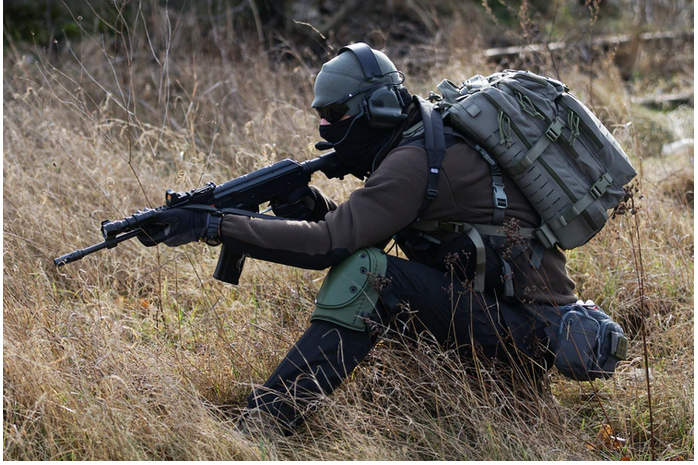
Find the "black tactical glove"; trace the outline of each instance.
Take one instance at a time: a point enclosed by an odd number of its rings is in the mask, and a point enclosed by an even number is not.
[[[170,208],[158,212],[157,216],[153,221],[142,227],[142,232],[137,237],[141,243],[147,247],[152,247],[161,242],[170,247],[179,246],[205,238],[208,245],[217,245],[221,242],[218,236],[218,226],[220,217],[213,211],[183,208]]]
[[[304,186],[297,189],[284,198],[280,199],[276,199],[271,202],[272,209],[275,215],[279,217],[299,220],[316,221],[322,220],[328,212],[335,210],[337,206],[331,199],[327,197],[315,186]]]

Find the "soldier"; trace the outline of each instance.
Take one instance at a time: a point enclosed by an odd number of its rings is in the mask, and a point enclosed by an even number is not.
[[[197,239],[215,229],[228,249],[254,258],[310,269],[331,268],[319,292],[310,325],[263,386],[249,396],[246,420],[278,424],[284,431],[292,431],[314,399],[331,393],[367,355],[379,338],[371,329],[377,325],[406,328],[415,333],[429,331],[444,347],[456,349],[466,358],[476,353],[511,364],[513,350],[530,358],[533,366],[553,366],[549,353],[542,355],[537,345],[546,339],[543,325],[530,309],[539,306],[562,306],[575,302],[574,284],[566,274],[564,254],[556,248],[545,249],[515,238],[517,229],[540,226],[540,217],[514,182],[505,174],[496,170],[463,138],[447,128],[434,136],[443,144],[441,168],[436,170],[428,158],[425,135],[431,128],[424,119],[426,102],[410,94],[403,85],[404,76],[385,54],[361,43],[342,48],[337,56],[324,64],[315,81],[313,106],[320,116],[320,149],[333,148],[350,173],[366,182],[338,206],[314,188],[301,189],[273,207],[276,215],[290,219],[270,220],[230,214],[219,216],[188,210],[169,211],[179,218],[157,241],[176,246]],[[511,232],[508,238],[478,235],[470,225],[495,225]],[[409,260],[384,253],[383,247],[394,238]]]

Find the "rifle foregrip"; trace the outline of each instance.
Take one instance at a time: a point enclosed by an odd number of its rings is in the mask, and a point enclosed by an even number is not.
[[[218,262],[216,269],[213,274],[214,278],[233,285],[237,285],[243,269],[245,259],[244,255],[227,250],[225,244],[222,244]]]

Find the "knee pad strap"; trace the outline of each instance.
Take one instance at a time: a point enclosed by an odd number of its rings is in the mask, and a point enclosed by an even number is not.
[[[369,275],[376,275],[385,276],[387,265],[387,256],[382,250],[375,248],[370,248],[359,250],[339,264],[331,268],[317,296],[315,309],[310,320],[325,320],[353,330],[363,331],[367,328],[362,318],[371,316],[375,311],[380,295],[379,291],[371,286],[369,282]]]

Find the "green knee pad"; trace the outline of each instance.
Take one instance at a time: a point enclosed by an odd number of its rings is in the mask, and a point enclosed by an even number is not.
[[[339,264],[331,268],[317,296],[315,309],[310,320],[322,320],[331,322],[353,330],[364,331],[366,326],[362,318],[373,314],[380,295],[379,291],[369,284],[369,275],[376,275],[385,276],[387,265],[387,255],[378,248],[361,249]]]

